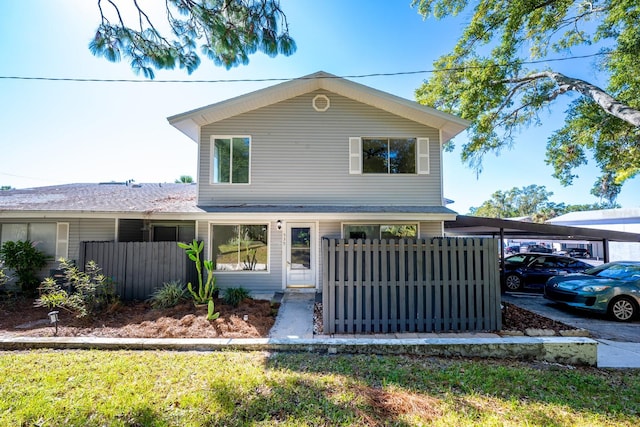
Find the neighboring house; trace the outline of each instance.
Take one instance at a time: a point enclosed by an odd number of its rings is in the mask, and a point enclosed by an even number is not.
[[[52,259],[46,269],[57,267],[56,260],[62,257],[75,261],[80,259],[80,242],[87,241],[191,241],[195,236],[196,213],[203,212],[195,206],[196,186],[187,184],[138,184],[110,182],[99,184],[75,184],[0,191],[0,243],[12,240],[31,240]]]
[[[80,241],[95,240],[127,241],[184,240],[195,238],[205,241],[205,257],[215,261],[217,283],[221,286],[242,286],[253,291],[277,291],[293,288],[321,289],[322,281],[321,238],[423,238],[443,236],[443,222],[455,219],[457,213],[447,208],[442,187],[442,145],[467,128],[467,121],[405,99],[321,72],[168,118],[168,122],[198,143],[198,184],[127,185],[121,184],[82,184],[0,192],[0,229],[2,241],[25,237],[46,242],[48,254],[77,260]]]
[[[611,209],[587,211],[573,212],[545,221],[550,224],[618,231],[633,233],[640,233],[640,208],[620,208],[618,209]],[[640,243],[626,242],[614,242],[612,241],[608,243],[609,256],[609,261],[626,260],[640,260]],[[564,246],[567,248],[584,246],[591,249],[591,255],[595,257],[603,257],[603,247],[601,243],[594,243],[591,245],[582,245],[568,244]]]

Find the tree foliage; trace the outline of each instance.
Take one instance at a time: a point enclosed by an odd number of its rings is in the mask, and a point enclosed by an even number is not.
[[[194,181],[192,177],[188,175],[181,175],[180,178],[175,180],[175,183],[189,184],[194,183]]]
[[[133,13],[126,11],[130,4],[121,0],[97,0],[101,21],[89,46],[90,51],[95,55],[116,63],[123,58],[130,60],[132,70],[138,73],[142,71],[145,77],[154,78],[154,69],[173,69],[177,65],[191,73],[200,65],[201,59],[197,52],[198,44],[201,53],[218,65],[228,68],[249,63],[249,56],[258,50],[272,57],[281,54],[288,56],[296,51],[295,41],[290,37],[286,17],[280,8],[278,0],[164,0],[164,17],[159,18],[141,7],[139,1],[133,0]]]
[[[482,171],[482,157],[489,152],[497,152],[514,144],[518,132],[528,126],[542,124],[541,114],[565,93],[577,93],[580,97],[569,106],[564,127],[556,131],[548,141],[546,162],[554,167],[554,176],[565,185],[570,185],[575,177],[574,169],[586,163],[590,152],[602,172],[592,192],[609,200],[620,191],[621,185],[640,171],[640,76],[637,59],[640,55],[640,3],[636,0],[483,0],[476,2],[465,0],[413,0],[413,4],[424,17],[444,18],[467,11],[470,4],[475,5],[469,22],[451,53],[442,56],[434,64],[439,71],[415,92],[419,102],[456,114],[472,122],[469,131],[470,141],[463,146],[462,159],[478,171]],[[559,55],[571,56],[578,47],[587,47],[597,60],[594,66],[598,77],[607,81],[605,90],[585,80],[566,75],[543,65],[541,60]]]
[[[470,214],[474,216],[497,218],[531,217],[534,222],[543,222],[554,217],[571,212],[615,208],[620,206],[611,202],[602,202],[594,204],[566,205],[562,203],[554,203],[550,199],[554,192],[547,191],[545,186],[530,185],[522,188],[515,187],[506,191],[499,190],[493,193],[490,200],[485,201],[481,206],[470,208]]]

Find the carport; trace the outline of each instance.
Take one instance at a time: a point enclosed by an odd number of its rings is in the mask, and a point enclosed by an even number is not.
[[[444,221],[445,236],[456,236],[465,237],[472,236],[500,238],[500,251],[504,254],[504,238],[530,239],[563,240],[570,240],[596,242],[601,242],[603,246],[603,258],[605,263],[609,261],[608,243],[612,241],[621,242],[640,242],[640,234],[608,230],[579,227],[545,224],[504,219],[458,215],[455,221]]]

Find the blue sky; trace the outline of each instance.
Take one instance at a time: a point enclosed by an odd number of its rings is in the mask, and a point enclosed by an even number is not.
[[[80,182],[124,181],[132,178],[137,182],[172,182],[181,175],[196,176],[196,144],[167,123],[166,117],[268,86],[276,82],[199,83],[89,83],[0,79],[0,95],[2,110],[0,117],[0,184],[20,188]],[[341,76],[431,70],[433,61],[453,47],[468,15],[442,21],[425,20],[409,7],[410,0],[280,0],[299,48],[293,56],[269,58],[259,53],[251,57],[249,65],[226,70],[204,60],[199,69],[190,76],[181,70],[156,72],[157,80],[276,79],[295,78],[321,70]],[[114,79],[143,79],[133,73],[126,62],[112,63],[92,56],[87,46],[100,20],[95,0],[0,0],[0,76]],[[562,124],[565,102],[549,112],[540,114],[545,126],[523,130],[513,150],[505,150],[498,156],[491,154],[484,160],[484,172],[477,177],[474,171],[461,164],[458,150],[444,155],[444,187],[446,196],[456,202],[450,207],[463,215],[472,206],[478,206],[494,192],[532,184],[543,185],[554,194],[552,201],[559,203],[593,203],[599,201],[588,193],[598,172],[593,165],[581,169],[573,186],[565,188],[551,177],[552,168],[544,164],[544,147],[551,132]],[[430,74],[419,74],[351,79],[360,83],[413,100],[415,91]],[[618,202],[624,207],[640,207],[640,182],[637,178],[625,185]],[[588,60],[553,64],[569,74],[593,80],[594,75]],[[458,148],[466,141],[463,133],[455,141]],[[141,4],[151,4],[154,0],[141,0]]]

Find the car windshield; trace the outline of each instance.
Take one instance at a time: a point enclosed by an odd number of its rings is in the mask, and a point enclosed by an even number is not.
[[[532,257],[529,255],[518,254],[518,255],[511,256],[507,258],[505,258],[504,262],[508,264],[521,264],[530,261]]]
[[[640,265],[622,264],[612,264],[606,265],[607,264],[584,271],[588,274],[599,277],[604,278],[616,279],[625,281],[632,280],[640,280]]]

